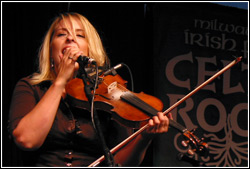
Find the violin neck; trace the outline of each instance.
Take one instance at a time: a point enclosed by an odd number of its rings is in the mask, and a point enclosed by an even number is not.
[[[169,119],[169,123],[170,121],[169,125],[172,127],[173,127],[179,131],[183,133],[185,133],[187,130],[187,128],[186,128],[180,124],[175,121],[171,119]]]
[[[121,99],[134,106],[141,110],[148,115],[152,117],[153,116],[157,115],[157,114],[159,111],[154,108],[150,105],[145,102],[131,92],[127,91],[121,95]],[[188,130],[185,127],[173,120],[169,119],[170,123],[169,125],[174,128],[183,133],[184,133]]]

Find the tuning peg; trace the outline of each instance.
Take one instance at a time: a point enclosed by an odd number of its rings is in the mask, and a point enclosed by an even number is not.
[[[184,140],[181,142],[182,146],[187,147],[189,142],[189,140],[185,141]]]
[[[187,152],[188,154],[193,156],[195,154],[193,150],[189,149]]]
[[[198,127],[194,128],[189,132],[194,133],[197,129]]]

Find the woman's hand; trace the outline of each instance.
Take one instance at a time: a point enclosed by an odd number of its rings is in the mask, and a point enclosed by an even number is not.
[[[79,68],[79,64],[76,62],[79,56],[83,54],[82,52],[75,48],[66,48],[59,64],[57,68],[57,77],[56,81],[59,81],[65,85],[66,85],[68,81],[69,81],[76,75],[77,71]]]
[[[159,134],[167,132],[169,128],[169,119],[173,119],[171,113],[169,113],[166,117],[162,112],[158,112],[156,116],[152,117],[152,119],[150,119],[148,123],[148,127],[139,135],[126,146],[119,151],[115,156],[116,161],[123,166],[136,166],[140,164],[144,158],[147,149],[151,142],[153,138]]]
[[[148,128],[145,131],[143,135],[151,135],[163,133],[167,132],[169,128],[169,119],[173,119],[172,116],[172,115],[170,112],[166,117],[162,112],[158,112],[157,115],[158,116],[154,116],[149,120],[148,124]]]

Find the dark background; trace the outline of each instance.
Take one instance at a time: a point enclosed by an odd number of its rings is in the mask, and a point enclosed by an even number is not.
[[[2,104],[2,156],[3,166],[14,166],[19,164],[19,153],[13,143],[8,137],[7,127],[9,106],[10,106],[11,96],[15,85],[18,80],[23,77],[31,74],[37,70],[37,55],[44,36],[53,17],[62,12],[77,12],[87,17],[97,30],[100,35],[108,55],[111,61],[111,67],[119,63],[124,63],[129,66],[133,74],[134,86],[135,92],[144,92],[155,96],[154,89],[155,85],[153,79],[153,72],[158,69],[153,64],[153,48],[154,44],[153,40],[153,27],[154,23],[153,16],[153,8],[156,3],[67,3],[69,2],[61,3],[41,3],[32,3],[3,3],[2,6],[2,78],[2,92],[3,97]],[[127,81],[129,89],[131,80],[127,68],[123,68],[117,71]],[[152,166],[152,147],[150,147],[142,166]]]

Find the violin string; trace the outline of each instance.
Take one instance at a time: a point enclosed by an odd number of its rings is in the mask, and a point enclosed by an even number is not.
[[[124,90],[125,91],[129,91],[127,88],[122,85],[118,83],[118,86]]]
[[[135,104],[139,105],[141,105],[138,107],[142,108],[141,106],[143,106],[145,111],[151,114],[152,115],[156,115],[156,114],[158,111],[156,109],[149,105],[139,98],[132,93],[130,93],[131,98],[130,96],[128,99],[129,101]],[[184,133],[188,130],[186,128],[172,120],[170,120],[170,125],[178,130],[183,133]],[[194,139],[196,140],[195,137]]]
[[[127,100],[136,105],[142,109],[144,109],[144,110],[152,115],[156,115],[158,111],[154,108],[148,104],[146,103],[135,95],[128,90],[126,90],[130,93],[130,97],[128,98],[126,97]],[[175,128],[180,131],[180,132],[185,133],[188,131],[185,127],[176,122],[172,120],[170,120],[170,126],[174,127]],[[124,87],[120,85],[120,87],[121,87],[125,88]],[[124,99],[124,96],[123,97]]]
[[[123,92],[129,92],[129,90],[123,86],[119,84],[118,83],[118,88],[119,86],[122,91],[123,89]]]
[[[131,94],[130,101],[142,109],[144,109],[144,110],[152,115],[156,115],[156,114],[158,111],[154,108],[153,107],[146,103],[142,100],[132,93],[126,88],[123,86],[119,84],[117,85],[122,88],[123,88],[123,89]]]
[[[133,104],[141,109],[145,111],[151,115],[156,115],[157,111],[157,110],[142,100],[132,93],[130,92],[127,93],[121,96],[124,99]]]
[[[146,103],[142,100],[132,93],[125,87],[122,85],[118,83],[117,87],[118,87],[122,90],[124,91],[122,92],[129,92],[130,94],[130,96],[125,98],[128,99],[126,100],[133,104],[140,108],[141,109],[152,115],[156,115],[156,114],[158,111],[154,108]],[[109,85],[104,81],[103,83],[107,86]]]

